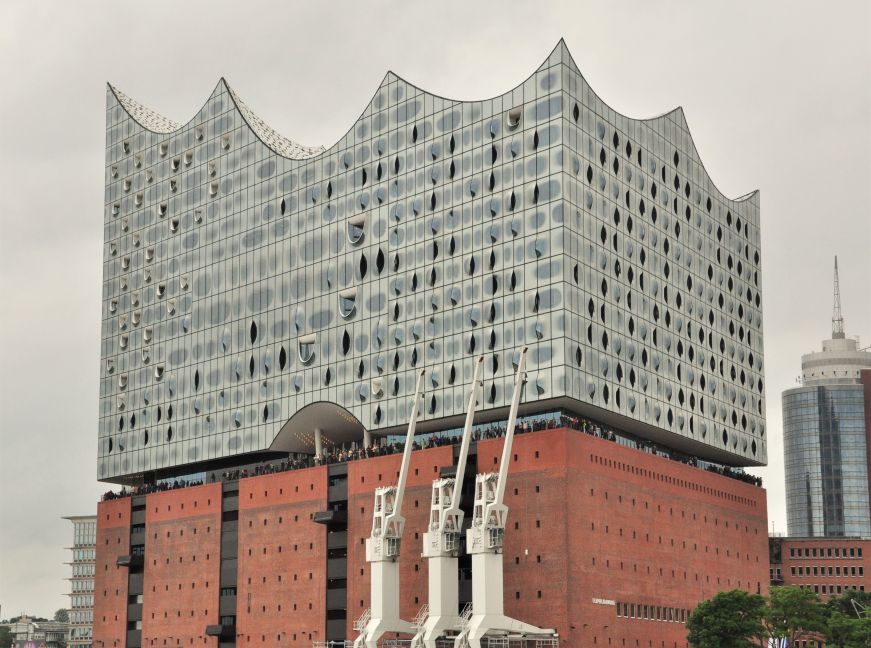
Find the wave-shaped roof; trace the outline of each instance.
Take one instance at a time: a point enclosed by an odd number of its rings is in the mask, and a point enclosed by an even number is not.
[[[182,128],[183,124],[167,118],[153,110],[142,105],[124,93],[110,82],[109,87],[123,108],[135,121],[148,130],[162,134],[174,132]]]
[[[225,82],[228,92],[245,120],[261,141],[278,154],[293,159],[303,159],[315,156],[325,151],[324,146],[304,146],[281,135],[267,124],[249,108],[229,85]]]
[[[222,77],[210,98],[222,90],[226,90],[243,118],[258,138],[275,153],[292,160],[304,160],[326,153],[329,149],[322,146],[305,146],[280,134],[254,113]],[[569,67],[602,105],[621,117],[632,121],[649,123],[665,119],[676,119],[682,129],[690,133],[683,108],[679,106],[650,118],[635,118],[624,114],[610,106],[590,87],[570,53],[563,39],[560,40],[547,58],[527,79],[542,70],[561,63]],[[185,125],[169,119],[133,100],[110,83],[110,88],[129,115],[143,127],[153,132],[165,134],[180,130]],[[464,100],[448,99],[428,92],[391,71],[386,74],[376,91],[374,97],[391,82],[399,81],[418,91],[449,102],[464,103]],[[741,202],[751,199],[759,193],[757,189],[736,198],[730,198],[718,189],[706,171],[712,186],[726,200]],[[361,117],[373,111],[373,97],[361,112]],[[690,141],[700,164],[705,167],[691,134]],[[524,80],[505,95],[523,86]],[[356,122],[348,131],[353,131]]]
[[[326,151],[323,146],[305,146],[287,138],[278,133],[253,112],[250,108],[222,77],[210,98],[225,89],[247,124],[261,141],[276,153],[286,158],[298,160],[313,157]],[[110,83],[109,87],[121,106],[136,122],[149,131],[161,134],[170,134],[183,128],[186,124],[174,121],[139,103]]]

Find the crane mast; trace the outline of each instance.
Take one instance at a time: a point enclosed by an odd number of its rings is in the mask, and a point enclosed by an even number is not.
[[[397,486],[378,487],[375,491],[372,529],[370,537],[366,539],[366,559],[370,563],[371,575],[370,607],[355,624],[355,628],[361,633],[354,642],[354,648],[376,648],[379,638],[386,632],[414,633],[414,626],[399,617],[399,559],[405,519],[402,515],[402,507],[419,408],[422,400],[423,383],[425,371],[419,373],[408,426]]]
[[[428,603],[417,616],[418,631],[412,642],[412,648],[435,648],[437,639],[449,630],[459,630],[458,555],[459,539],[462,529],[464,514],[460,507],[460,503],[468,455],[478,390],[482,384],[481,373],[484,359],[482,355],[476,360],[455,476],[433,480],[429,528],[423,538],[423,556],[428,559]]]
[[[504,502],[504,497],[520,399],[526,376],[526,357],[528,348],[524,346],[520,354],[501,459],[499,473],[476,474],[475,497],[472,523],[467,533],[467,551],[472,557],[472,607],[470,616],[455,639],[455,648],[480,648],[482,639],[485,635],[514,636],[525,636],[529,635],[552,639],[556,637],[554,629],[543,629],[504,615],[503,574],[502,552],[508,509]]]

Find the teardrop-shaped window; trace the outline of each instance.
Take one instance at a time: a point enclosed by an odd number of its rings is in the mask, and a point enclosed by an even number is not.
[[[380,181],[381,180],[383,175],[383,171],[381,163],[379,162],[376,168],[376,179]]]
[[[383,251],[379,247],[376,257],[376,270],[379,274],[383,271],[385,260]]]
[[[285,215],[286,211],[286,201],[283,197],[280,203],[280,211],[281,215]]]
[[[198,368],[195,372],[193,381],[194,391],[198,391],[200,383],[200,376]]]
[[[332,376],[331,370],[329,367],[325,370],[323,380],[325,386],[329,386],[331,382]]]
[[[540,297],[538,291],[536,291],[534,295],[533,301],[532,312],[536,313],[539,311],[540,303]]]
[[[333,190],[332,184],[329,180],[327,187],[327,197],[329,198],[332,196]],[[364,173],[365,175],[365,170]]]
[[[455,239],[453,235],[452,235],[449,242],[449,254],[452,255],[454,254],[456,247]]]
[[[359,263],[359,271],[361,279],[365,278],[368,270],[368,261],[366,255],[362,253]]]
[[[452,154],[455,150],[456,145],[454,136],[452,135],[449,142],[449,149]]]
[[[516,196],[514,191],[512,191],[512,192],[509,199],[509,210],[513,211],[515,209],[516,205]]]
[[[514,290],[517,284],[516,272],[512,271],[509,282],[510,290]]]
[[[398,173],[400,169],[400,160],[399,156],[396,156],[394,162],[394,173]]]
[[[361,187],[366,185],[368,179],[368,175],[366,169],[362,167],[361,172]]]
[[[256,323],[252,321],[249,333],[250,333],[250,337],[252,344],[256,341],[258,332],[257,328]]]
[[[539,145],[540,140],[539,135],[537,130],[535,130],[533,136],[533,149],[537,149]]]
[[[284,346],[281,346],[279,354],[279,369],[282,370],[285,368],[287,361],[287,354]]]
[[[350,350],[351,346],[351,339],[349,333],[345,330],[342,337],[342,349],[343,355],[347,355]]]
[[[417,141],[418,137],[418,130],[416,124],[413,128],[412,133],[412,142],[414,143]]]
[[[253,377],[255,373],[255,364],[254,357],[252,354],[249,359],[249,374],[252,378]]]
[[[575,357],[576,363],[579,367],[582,366],[583,356],[582,350],[580,346],[576,347]]]

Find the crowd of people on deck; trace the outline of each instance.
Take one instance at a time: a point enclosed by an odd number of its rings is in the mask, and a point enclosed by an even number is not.
[[[342,463],[401,453],[404,449],[404,443],[396,441],[389,442],[385,439],[365,447],[332,448],[322,456],[301,456],[268,462],[208,475],[208,482],[227,481],[324,465]],[[619,443],[672,460],[699,467],[699,459],[657,445],[651,441],[616,432],[590,420],[562,413],[553,415],[537,416],[517,420],[515,434],[521,434],[549,429],[568,428],[610,441]],[[103,496],[103,500],[109,500],[202,485],[204,480],[175,479],[123,489],[120,493],[108,492]],[[412,449],[418,450],[461,443],[463,430],[453,430],[448,432],[439,432],[416,437]],[[739,469],[704,463],[704,470],[760,487],[763,480]],[[506,432],[505,424],[501,423],[480,424],[473,428],[472,440],[477,441],[504,437]]]

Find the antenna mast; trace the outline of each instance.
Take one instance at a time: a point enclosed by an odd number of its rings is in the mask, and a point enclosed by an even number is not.
[[[832,323],[832,339],[845,339],[843,316],[842,318],[839,284],[839,280],[837,256],[835,256],[834,273],[834,297]]]

